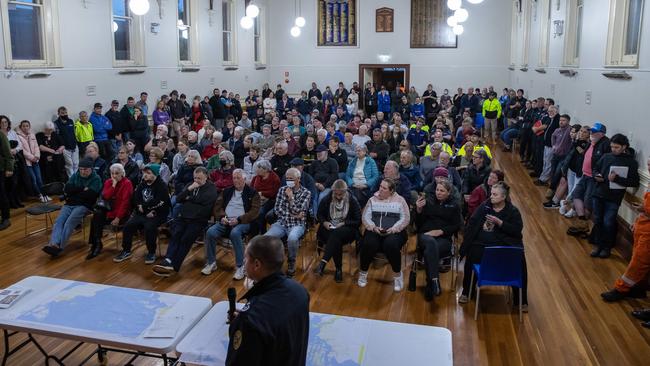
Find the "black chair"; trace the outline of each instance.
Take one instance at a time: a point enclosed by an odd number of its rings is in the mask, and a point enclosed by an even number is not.
[[[25,222],[24,229],[25,237],[48,230],[54,225],[54,219],[51,214],[62,209],[62,205],[49,202],[28,207],[25,211]],[[54,182],[44,185],[42,188],[43,193],[48,196],[63,196],[65,184],[62,182]],[[28,220],[37,220],[45,222],[45,227],[28,233]]]

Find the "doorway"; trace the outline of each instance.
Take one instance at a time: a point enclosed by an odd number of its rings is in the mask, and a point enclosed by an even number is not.
[[[378,91],[383,84],[389,92],[395,90],[398,81],[401,83],[404,92],[408,92],[410,80],[410,64],[359,64],[359,78],[360,86],[365,89],[366,84],[370,82]]]

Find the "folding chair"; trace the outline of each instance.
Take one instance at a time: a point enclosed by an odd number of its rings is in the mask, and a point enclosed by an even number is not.
[[[43,203],[31,206],[25,209],[25,214],[24,231],[25,237],[48,230],[54,225],[54,219],[51,214],[62,209],[62,205],[48,202],[49,203]],[[60,196],[64,194],[64,190],[65,184],[61,182],[55,182],[42,186],[43,193],[49,196]],[[44,221],[45,227],[28,233],[28,221],[35,220]]]
[[[520,323],[523,319],[522,316],[523,310],[522,306],[523,270],[523,264],[524,250],[520,247],[508,247],[499,246],[495,247],[486,247],[480,264],[474,264],[471,279],[473,284],[475,273],[477,278],[477,294],[474,320],[476,320],[478,315],[480,296],[480,289],[484,286],[509,286],[519,288],[519,315]],[[472,292],[472,287],[470,287],[469,298],[471,298]]]

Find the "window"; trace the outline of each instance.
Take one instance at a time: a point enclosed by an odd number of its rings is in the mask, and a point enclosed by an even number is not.
[[[523,18],[523,22],[522,47],[522,66],[528,66],[529,60],[530,39],[531,19],[531,14],[532,10],[531,1],[533,0],[523,0],[522,6],[521,17]]]
[[[5,49],[6,68],[61,67],[60,57],[57,51],[59,47],[58,18],[58,0],[22,0],[18,1],[10,0],[2,0],[0,4],[2,15],[3,33]]]
[[[520,12],[519,5],[519,0],[514,0],[512,8],[511,31],[510,62],[511,66],[515,66],[517,59],[518,40],[519,16]]]
[[[539,19],[540,23],[540,38],[538,60],[538,67],[544,67],[548,66],[549,54],[550,28],[551,0],[541,0],[537,2],[539,7],[540,13]]]
[[[111,7],[114,59],[113,65],[117,67],[124,66],[144,66],[144,21],[143,16],[132,15],[128,6],[128,0],[112,0]]]
[[[583,21],[584,0],[568,0],[567,5],[567,10],[565,26],[566,31],[565,33],[564,56],[564,65],[569,66],[579,66],[580,40]]]
[[[265,65],[266,63],[265,31],[264,30],[264,9],[260,7],[260,12],[258,16],[254,18],[254,61],[256,65]]]
[[[198,40],[198,28],[196,0],[178,0],[178,6],[177,28],[178,38],[179,62],[182,65],[198,65],[198,54],[197,50]]]
[[[235,24],[237,24],[235,18],[236,14],[233,0],[222,0],[222,30],[223,65],[237,65],[236,33],[236,29]]]
[[[638,67],[638,53],[639,49],[641,24],[644,0],[610,0],[610,8],[608,38],[606,56],[606,66],[631,67]]]

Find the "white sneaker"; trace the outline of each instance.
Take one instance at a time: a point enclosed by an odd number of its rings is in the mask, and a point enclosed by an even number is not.
[[[245,271],[244,266],[241,266],[237,267],[235,272],[233,276],[233,279],[238,280],[242,280],[246,275]]]
[[[47,203],[47,201],[44,195],[40,194],[42,195],[39,195],[39,199],[41,203]]]
[[[201,271],[202,274],[207,276],[208,275],[217,270],[217,265],[215,261],[214,263],[210,263],[206,264],[204,268]]]
[[[366,286],[367,284],[367,282],[368,272],[366,272],[360,271],[359,274],[358,283],[357,281],[358,286],[362,288]]]
[[[401,271],[398,277],[394,277],[394,291],[396,292],[400,292],[403,288],[404,286],[403,275]]]
[[[560,207],[559,211],[561,215],[565,215],[568,211],[569,207],[568,205],[568,201],[566,200],[561,200],[560,203]]]
[[[568,218],[572,218],[576,216],[577,216],[577,215],[574,209],[569,210],[565,215],[564,213],[564,217]]]

